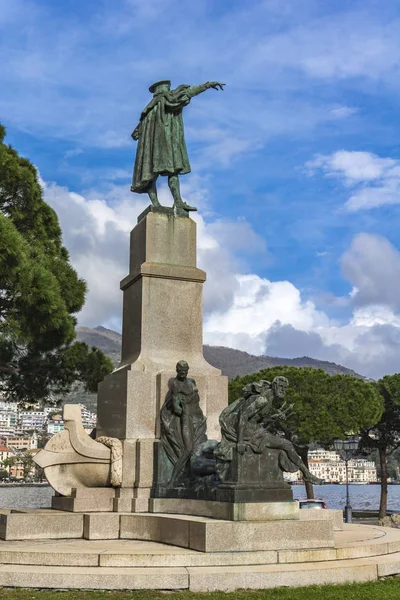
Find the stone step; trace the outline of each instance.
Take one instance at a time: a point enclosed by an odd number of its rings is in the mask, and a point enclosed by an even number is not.
[[[71,539],[83,537],[83,514],[69,514],[58,512],[50,513],[43,511],[44,512],[0,514],[0,539],[5,540],[19,540],[61,539],[66,538]]]
[[[400,573],[400,552],[395,555],[364,559],[358,559],[334,562],[309,563],[292,565],[275,565],[234,567],[189,567],[190,590],[196,592],[223,591],[233,591],[237,589],[265,589],[279,587],[300,587],[304,586],[363,582],[376,580],[381,577]]]
[[[333,548],[334,544],[332,521],[317,520],[313,521],[227,521],[195,516],[144,513],[140,514],[120,515],[120,538],[161,542],[205,552],[263,551],[281,549],[296,549]]]
[[[392,555],[340,561],[296,564],[221,566],[126,568],[68,566],[61,567],[43,566],[0,565],[0,587],[10,587],[62,589],[120,590],[129,589],[178,590],[189,589],[195,592],[220,591],[233,591],[237,589],[264,589],[284,586],[292,587],[372,581],[379,578],[400,573],[400,552]]]
[[[21,565],[111,567],[124,568],[159,567],[222,566],[284,564],[297,564],[339,561],[392,554],[400,552],[400,531],[395,529],[354,525],[346,525],[344,531],[335,533],[335,548],[303,549],[237,552],[214,552],[206,553],[150,541],[113,539],[93,540],[82,539],[70,540],[44,540],[6,541],[0,542],[0,564],[17,564]],[[119,515],[102,515],[108,519],[112,516],[115,520]]]
[[[166,568],[144,568],[122,569],[95,567],[79,567],[75,566],[67,567],[35,566],[7,565],[0,565],[0,587],[11,587],[60,589],[117,590],[133,589],[158,590],[173,590],[188,589],[189,582],[187,569],[170,567]]]

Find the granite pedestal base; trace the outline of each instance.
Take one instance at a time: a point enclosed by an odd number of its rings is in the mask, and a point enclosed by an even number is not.
[[[60,515],[80,522],[80,532],[88,539],[71,539],[67,541],[33,538],[22,541],[0,541],[0,586],[29,588],[133,590],[189,590],[193,592],[232,591],[239,589],[259,589],[286,586],[295,587],[373,580],[400,574],[400,530],[362,525],[346,524],[344,530],[336,533],[334,547],[325,548],[239,552],[202,552],[150,541],[125,540],[120,538],[119,515],[104,515],[100,513],[87,515]],[[7,528],[16,535],[24,526],[29,533],[33,533],[28,521],[38,519],[46,532],[50,532],[48,524],[52,522],[51,510],[28,515],[13,515]],[[21,518],[20,528],[16,528],[15,518]],[[90,521],[87,528],[82,522],[86,517]],[[109,539],[97,537],[103,533]],[[8,539],[22,540],[21,536]],[[63,532],[58,526],[58,534]]]
[[[151,514],[142,514],[120,515],[120,538],[153,541],[172,544],[178,546],[203,552],[232,552],[263,551],[275,549],[295,549],[326,548],[333,547],[333,524],[328,521],[311,521],[307,522],[291,520],[267,521],[230,521],[183,515]]]
[[[273,502],[263,503],[259,502],[251,503],[237,503],[210,501],[187,499],[155,498],[150,500],[149,505],[149,512],[154,513],[175,514],[199,516],[223,520],[234,521],[260,521],[299,520],[300,516],[299,506],[297,501],[285,502]]]
[[[280,466],[280,459],[281,451],[275,449],[265,448],[259,453],[248,451],[240,455],[235,447],[232,450],[232,459],[227,468],[223,483],[216,488],[215,499],[221,502],[244,503],[263,502],[289,502],[293,500],[293,493],[291,487],[283,478],[283,472]]]

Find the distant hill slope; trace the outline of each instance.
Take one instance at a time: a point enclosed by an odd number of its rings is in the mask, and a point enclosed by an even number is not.
[[[93,329],[91,328],[82,326],[76,329],[78,340],[84,342],[90,346],[95,346],[101,350],[110,357],[114,364],[118,364],[120,360],[122,338],[121,334],[109,329],[99,326]]]
[[[286,366],[305,367],[320,368],[329,374],[344,374],[360,378],[364,378],[353,370],[331,362],[322,361],[308,357],[301,357],[292,359],[264,356],[255,356],[245,352],[225,347],[204,345],[204,355],[207,361],[214,366],[222,370],[223,374],[227,375],[230,379],[239,376],[250,374],[260,370],[275,366]]]
[[[225,347],[204,345],[204,356],[209,363],[222,370],[223,374],[231,378],[248,374],[273,366],[283,365],[288,366],[320,368],[330,374],[345,374],[363,378],[359,374],[338,364],[306,357],[291,359],[263,356],[255,356],[245,352]],[[113,360],[114,364],[118,364],[120,359],[121,343],[122,335],[116,332],[98,325],[94,329],[87,327],[77,327],[77,336],[79,340],[98,347]]]

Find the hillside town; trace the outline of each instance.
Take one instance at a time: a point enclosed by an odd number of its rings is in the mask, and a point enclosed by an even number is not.
[[[38,477],[33,461],[33,457],[50,437],[64,429],[64,423],[62,417],[62,409],[51,406],[46,406],[39,410],[21,410],[16,403],[0,401],[0,479],[7,480],[27,480]],[[346,464],[338,452],[318,448],[309,452],[309,469],[312,474],[328,483],[344,483],[346,479]],[[348,472],[349,482],[359,484],[373,483],[378,481],[377,469],[374,461],[363,458],[353,457],[348,464]],[[84,405],[80,403],[83,427],[89,435],[96,426],[96,413],[92,412]],[[302,477],[300,471],[286,474],[286,479],[293,483],[302,483]]]
[[[0,480],[27,480],[40,478],[39,470],[34,465],[33,458],[50,437],[64,429],[64,423],[62,417],[62,409],[52,406],[45,406],[41,409],[29,410],[23,410],[16,403],[0,401]],[[82,424],[89,435],[96,425],[96,414],[88,410],[86,406],[81,404]]]

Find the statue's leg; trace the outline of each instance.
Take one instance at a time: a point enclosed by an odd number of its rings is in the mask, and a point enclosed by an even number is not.
[[[184,202],[182,199],[180,191],[180,184],[178,175],[170,175],[168,178],[168,184],[174,200],[174,206],[181,208],[188,211],[194,211],[198,209],[191,206]]]
[[[267,437],[266,447],[271,448],[282,450],[286,453],[290,461],[297,466],[303,475],[304,479],[314,484],[321,484],[323,481],[311,474],[303,462],[301,458],[297,453],[292,443],[286,439],[271,435],[269,439]]]
[[[151,202],[153,206],[161,206],[161,205],[158,199],[156,183],[157,177],[149,184],[148,192]]]

